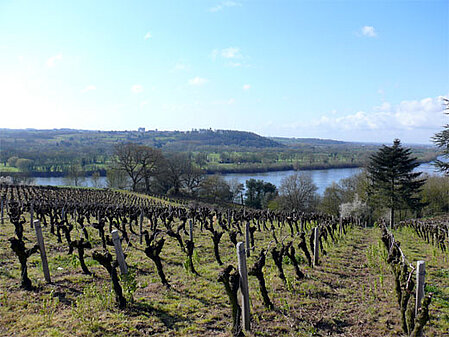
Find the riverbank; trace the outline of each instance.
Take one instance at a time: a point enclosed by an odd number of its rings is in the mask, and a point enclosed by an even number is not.
[[[299,171],[324,170],[339,169],[353,169],[365,167],[365,164],[360,162],[352,163],[326,163],[298,164],[293,162],[288,164],[270,164],[265,166],[261,166],[256,163],[249,163],[237,165],[230,167],[222,166],[205,168],[205,174],[256,174],[272,172]],[[0,176],[24,177],[39,178],[63,178],[67,176],[66,172],[57,171],[53,172],[41,172],[37,171],[25,172],[18,172],[0,171]],[[95,172],[99,172],[101,177],[106,177],[106,169],[101,169],[97,171],[87,171],[84,177],[91,177]],[[430,160],[416,160],[420,164],[429,164],[439,157],[435,157]]]
[[[212,169],[208,168],[204,169],[206,174],[253,174],[270,172],[297,171],[336,169],[355,168],[363,167],[361,164],[341,164],[337,165],[315,164],[297,167],[293,164],[289,164],[285,165],[275,165],[260,167],[243,166],[230,168],[225,167]],[[26,177],[39,178],[62,178],[67,176],[67,172],[0,172],[0,176]],[[103,169],[99,170],[100,176],[105,177],[107,170]],[[90,177],[95,171],[87,171],[85,175],[86,177]]]

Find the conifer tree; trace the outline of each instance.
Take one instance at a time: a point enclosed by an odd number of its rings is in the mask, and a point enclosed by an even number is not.
[[[449,159],[449,124],[447,124],[441,132],[434,134],[433,141],[438,147],[442,149],[444,158]],[[439,170],[449,176],[449,162],[445,162],[440,160],[435,160],[435,164]],[[442,99],[445,106],[446,114],[449,115],[449,99],[443,97]]]
[[[371,155],[369,164],[367,170],[370,183],[370,193],[374,201],[379,205],[386,207],[390,209],[390,226],[392,227],[394,223],[395,210],[404,207],[408,207],[414,210],[418,210],[423,206],[418,195],[420,190],[426,179],[418,179],[422,172],[412,172],[419,164],[414,157],[411,157],[411,150],[402,147],[400,141],[401,140],[395,139],[392,147],[383,145],[375,154]]]

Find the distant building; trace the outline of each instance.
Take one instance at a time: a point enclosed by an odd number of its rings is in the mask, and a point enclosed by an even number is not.
[[[139,129],[138,127],[138,132],[145,133],[145,128],[144,127],[140,127]]]

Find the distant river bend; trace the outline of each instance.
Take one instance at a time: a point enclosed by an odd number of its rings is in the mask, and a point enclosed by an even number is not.
[[[311,177],[313,182],[317,185],[319,194],[322,195],[327,187],[333,183],[352,176],[362,171],[361,168],[339,168],[337,169],[331,169],[309,170],[301,171],[302,173]],[[251,178],[264,180],[278,186],[280,185],[282,179],[296,172],[292,170],[290,171],[278,171],[259,173],[244,173],[222,174],[226,181],[235,180],[244,184],[246,180],[251,179]],[[34,178],[37,185],[41,185],[62,186],[67,184],[67,181],[62,177],[37,177],[39,178]],[[415,170],[430,174],[437,174],[432,164],[428,163],[423,163]],[[83,186],[92,187],[93,182],[90,176],[84,180]],[[106,177],[100,177],[99,182],[100,186],[102,187],[106,186]]]

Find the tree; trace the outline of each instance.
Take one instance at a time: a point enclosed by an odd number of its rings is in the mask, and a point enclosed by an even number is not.
[[[199,192],[200,197],[212,200],[213,201],[221,200],[222,201],[231,201],[232,197],[232,194],[230,190],[230,187],[222,176],[217,175],[213,175],[208,177],[202,182],[200,187]]]
[[[244,184],[239,182],[237,178],[233,178],[227,182],[230,188],[230,190],[232,194],[232,201],[235,203],[243,205],[243,198]]]
[[[426,205],[423,211],[424,215],[430,216],[434,216],[438,214],[443,214],[449,212],[449,176],[429,176],[423,186],[421,194],[422,200]]]
[[[107,169],[106,178],[106,184],[108,188],[123,189],[125,189],[129,187],[129,177],[125,171],[116,168],[111,166]]]
[[[151,179],[158,175],[160,169],[161,169],[164,158],[161,151],[147,146],[138,146],[138,154],[137,159],[140,164],[142,168],[141,173],[145,186],[145,192],[150,194]]]
[[[352,202],[344,203],[340,205],[340,213],[342,217],[346,217],[351,216],[359,218],[368,218],[370,215],[370,209],[368,205],[360,200],[357,194],[356,194],[354,199]]]
[[[160,186],[162,191],[169,194],[174,195],[179,195],[181,191],[185,186],[186,173],[191,169],[191,162],[188,156],[184,153],[170,153],[166,154],[165,158],[161,172],[157,177]]]
[[[370,182],[370,193],[372,201],[390,209],[390,226],[393,227],[394,223],[395,210],[401,207],[408,207],[414,210],[418,210],[423,207],[418,195],[422,186],[425,182],[425,179],[418,179],[422,172],[412,172],[419,165],[415,157],[411,157],[411,150],[403,148],[400,143],[400,140],[396,139],[392,146],[383,145],[376,153],[370,156],[370,161],[367,168],[368,178]]]
[[[277,191],[276,186],[268,182],[264,182],[263,180],[256,180],[252,178],[246,181],[245,204],[247,206],[259,209],[266,208],[269,202],[277,196]]]
[[[314,211],[317,205],[319,198],[317,192],[318,188],[313,182],[311,177],[302,173],[295,173],[282,179],[279,189],[279,202],[282,209],[290,211],[295,210],[297,211],[308,212]]]
[[[67,173],[65,179],[68,184],[74,186],[80,186],[84,183],[85,177],[85,172],[82,168],[79,162],[73,162],[68,166]]]
[[[23,158],[19,158],[16,162],[15,165],[20,171],[25,172],[29,172],[32,170],[33,166],[33,160]]]
[[[324,213],[339,216],[341,208],[340,207],[341,204],[353,203],[357,197],[362,201],[366,202],[367,198],[366,190],[367,184],[367,178],[365,171],[347,178],[342,179],[337,183],[333,183],[326,188],[320,202],[319,209]]]
[[[131,143],[124,144],[119,144],[115,146],[114,150],[114,154],[116,157],[116,168],[123,171],[127,173],[131,180],[132,186],[132,190],[136,192],[138,183],[142,180],[143,176],[142,173],[143,169],[140,163],[139,156],[139,145]]]
[[[332,184],[325,189],[324,193],[319,206],[320,211],[326,214],[333,215],[338,217],[340,213],[340,205],[342,202],[342,193],[341,188],[338,183],[333,182]]]
[[[187,165],[186,167],[186,171],[184,174],[184,189],[187,193],[188,194],[192,196],[196,196],[198,191],[201,187],[202,182],[205,180],[205,175],[203,170],[193,165]]]
[[[92,173],[91,179],[92,183],[92,187],[97,188],[101,188],[102,186],[100,185],[102,185],[100,181],[100,172],[98,171],[96,171]]]
[[[126,172],[131,180],[131,186],[133,191],[137,191],[140,183],[143,182],[145,187],[145,192],[150,193],[151,178],[157,175],[162,165],[163,157],[161,151],[147,146],[131,143],[124,144],[119,144],[114,147],[115,163],[115,168]]]
[[[433,141],[437,146],[443,150],[443,156],[447,159],[449,159],[449,124],[446,124],[441,132],[437,133],[432,137]],[[435,163],[439,170],[449,176],[449,162],[444,162],[440,160],[436,160]],[[449,115],[449,99],[443,97],[442,99],[445,106],[446,114]]]

